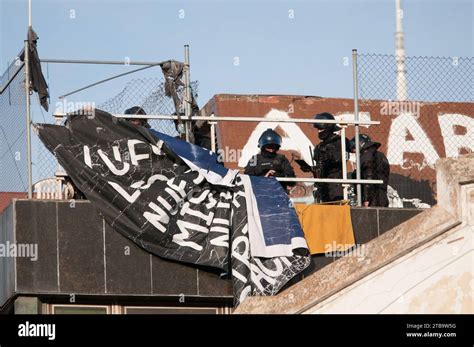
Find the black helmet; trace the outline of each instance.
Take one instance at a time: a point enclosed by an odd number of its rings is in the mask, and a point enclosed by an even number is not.
[[[146,115],[146,113],[143,108],[142,108],[138,106],[134,106],[126,110],[125,111],[124,113],[126,114],[133,115]]]
[[[368,135],[364,134],[359,134],[359,144],[361,149],[363,148],[366,143],[371,142],[371,138]],[[349,142],[349,151],[353,151],[356,147],[356,143],[355,142],[356,138],[354,136]]]
[[[126,110],[125,110],[124,114],[131,115],[146,115],[146,113],[142,107],[136,106],[134,106],[130,108]],[[147,128],[150,128],[150,126],[147,121],[146,119],[140,119],[141,125]],[[128,118],[125,120],[129,121],[135,119],[133,118]]]
[[[281,136],[271,129],[266,129],[262,134],[259,139],[258,144],[258,148],[262,148],[267,145],[273,144],[279,147],[278,148],[282,147],[281,146],[282,140]]]
[[[314,127],[320,130],[331,130],[336,131],[338,128],[336,124],[314,123]],[[316,114],[313,118],[313,119],[318,120],[335,120],[335,118],[332,114],[325,112],[324,113]]]

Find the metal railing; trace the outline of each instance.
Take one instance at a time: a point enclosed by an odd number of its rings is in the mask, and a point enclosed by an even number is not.
[[[380,121],[346,120],[326,120],[295,118],[275,118],[253,117],[238,117],[234,116],[226,117],[217,117],[212,115],[208,116],[193,117],[187,116],[179,117],[182,121],[190,122],[198,120],[211,121],[214,123],[222,121],[239,122],[259,122],[288,123],[331,124],[338,124],[341,128],[341,138],[344,140],[346,127],[350,125],[354,126],[365,125],[379,125]],[[348,199],[348,190],[350,184],[383,184],[383,180],[363,179],[359,178],[353,179],[347,179],[346,152],[346,142],[341,140],[341,158],[343,174],[341,179],[329,178],[300,178],[276,177],[277,180],[283,182],[299,182],[326,183],[343,184],[344,201]],[[133,116],[122,114],[112,114],[115,118],[166,120],[178,120],[177,116],[163,115],[137,115]],[[55,113],[53,116],[60,120],[68,115],[63,113]],[[215,140],[213,139],[211,151],[216,152]]]

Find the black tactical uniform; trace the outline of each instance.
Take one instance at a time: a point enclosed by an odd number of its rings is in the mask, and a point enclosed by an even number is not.
[[[330,133],[327,138],[321,141],[314,149],[314,157],[316,165],[320,172],[319,174],[320,178],[342,178],[341,137],[335,133]],[[317,183],[318,193],[322,202],[326,202],[343,200],[343,190],[342,185],[331,183]],[[348,144],[348,140],[346,138],[346,144]]]
[[[321,141],[314,149],[314,158],[316,166],[315,178],[342,178],[342,164],[341,137],[333,132],[341,129],[334,124],[323,124],[315,123],[314,127],[320,130],[318,134]],[[323,202],[327,202],[343,200],[343,189],[341,184],[329,183],[315,183],[317,189],[315,199]],[[335,120],[334,116],[328,113],[322,113],[314,116],[314,119],[325,120]],[[350,143],[346,137],[346,149]]]
[[[296,177],[293,169],[287,158],[284,155],[276,153],[281,145],[281,138],[277,133],[270,129],[267,129],[262,135],[259,140],[259,147],[261,148],[261,152],[250,159],[245,169],[244,174],[256,176],[264,176],[271,170],[275,171],[274,177]],[[282,185],[285,189],[296,184],[293,182],[281,182]],[[271,145],[275,146],[276,149],[273,153],[268,151],[264,148]]]
[[[370,207],[376,206],[383,207],[388,207],[389,203],[387,195],[387,188],[390,171],[390,166],[388,160],[384,154],[377,150],[382,145],[377,142],[373,142],[367,135],[361,134],[359,140],[361,149],[360,156],[361,178],[364,179],[368,179],[383,180],[383,184],[372,184],[362,185],[362,201],[368,201]],[[355,138],[351,140],[350,144],[352,151],[355,147]]]
[[[143,108],[142,108],[138,106],[134,106],[124,111],[124,114],[131,115],[146,115],[146,113]],[[147,128],[150,128],[150,126],[147,120],[147,119],[126,118],[127,121],[131,123],[136,125],[140,125]]]

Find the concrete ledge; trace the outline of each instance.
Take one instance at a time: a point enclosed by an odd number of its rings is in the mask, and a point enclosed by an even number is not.
[[[196,268],[175,262],[167,261],[151,255],[115,231],[105,223],[99,213],[89,201],[67,201],[15,199],[1,215],[0,240],[1,244],[13,243],[38,245],[38,260],[32,261],[26,257],[11,258],[7,257],[0,258],[0,307],[16,295],[60,295],[72,293],[76,295],[95,295],[120,299],[124,296],[141,296],[145,298],[152,298],[184,295],[208,300],[222,298],[231,303],[233,297],[231,279],[222,279],[215,273],[203,268]],[[414,209],[388,209],[376,208],[370,209],[353,208],[351,214],[357,244],[366,243],[384,233],[393,225],[397,225],[422,211]],[[313,257],[311,266],[293,279],[289,285],[295,283],[334,261],[337,257],[327,257],[319,255]]]
[[[235,314],[254,314],[258,313],[273,314],[290,314],[303,312],[336,293],[406,254],[460,224],[460,221],[441,207],[436,206],[405,222],[366,244],[362,255],[353,256],[350,254],[323,268],[275,297],[254,297],[247,300],[236,309]]]

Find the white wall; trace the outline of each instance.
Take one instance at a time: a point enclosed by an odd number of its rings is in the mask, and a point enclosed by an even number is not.
[[[336,294],[307,311],[306,313],[395,313],[399,314],[408,313],[474,313],[473,303],[474,283],[473,273],[474,261],[474,228],[466,224],[445,234],[402,257]]]

